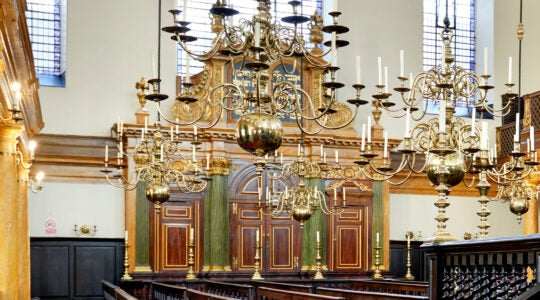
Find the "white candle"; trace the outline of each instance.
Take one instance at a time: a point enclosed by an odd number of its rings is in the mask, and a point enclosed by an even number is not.
[[[519,141],[519,134],[520,130],[519,128],[520,116],[520,112],[516,113],[515,124],[515,130],[514,141]]]
[[[128,240],[128,232],[129,231],[125,230],[125,238],[124,236],[125,239],[126,244]]]
[[[320,147],[320,157],[322,158],[323,157],[324,149],[323,144],[321,144]]]
[[[484,49],[484,74],[487,75],[488,73],[488,49],[486,46]]]
[[[192,146],[192,161],[196,162],[194,161],[196,161],[196,147],[194,146]]]
[[[343,202],[345,202],[346,198],[346,189],[344,185],[342,188],[343,198]]]
[[[531,149],[530,151],[530,139],[527,139],[527,153],[530,153]]]
[[[185,22],[186,21],[187,5],[187,0],[183,0],[183,16],[182,20]]]
[[[105,145],[105,162],[108,162],[108,145]]]
[[[384,80],[385,88],[385,93],[388,93],[388,68],[386,65],[384,68],[384,76],[385,82]]]
[[[210,168],[210,155],[208,152],[206,155],[206,170],[208,171]]]
[[[382,85],[382,64],[381,57],[378,57],[378,85]]]
[[[405,133],[404,137],[407,138],[411,137],[410,136],[410,132],[409,134],[410,128],[410,107],[407,107],[406,112],[406,122]]]
[[[145,116],[144,121],[144,132],[147,133],[148,129],[148,118],[149,117]]]
[[[174,128],[171,124],[170,129],[170,140],[173,141],[174,139]]]
[[[320,241],[320,234],[318,230],[316,233],[316,242],[319,243]]]
[[[512,83],[512,57],[510,56],[508,60],[508,83]]]
[[[187,53],[186,56],[186,66],[185,81],[186,83],[190,83],[191,82],[190,73],[190,57]]]
[[[302,145],[298,144],[297,149],[297,156],[300,156],[301,152],[301,146]]]
[[[481,125],[481,138],[480,149],[483,150],[488,150],[488,123],[485,121],[483,121]]]
[[[361,67],[361,63],[360,56],[356,56],[356,83],[359,84],[361,83],[361,71],[360,73]]]
[[[402,48],[400,51],[400,76],[403,77],[404,75],[404,51]]]
[[[194,228],[190,228],[190,241],[193,241],[194,239]]]
[[[413,75],[411,72],[409,75],[409,89],[413,90],[412,89],[413,85]]]
[[[255,22],[255,27],[254,38],[255,42],[254,40],[255,47],[260,47],[260,24],[259,22]]]
[[[325,151],[323,158],[323,163],[326,163],[326,158],[327,156]]]
[[[338,150],[335,150],[335,163],[338,163],[339,162],[338,155]]]
[[[197,126],[192,127],[195,129],[193,129],[194,135],[195,136],[197,136],[198,132],[197,130]]]
[[[258,245],[260,240],[259,233],[259,229],[257,229],[256,232],[256,244]]]
[[[280,153],[280,163],[283,163],[283,153]]]
[[[164,158],[164,151],[163,144],[161,144],[160,149],[160,161],[163,162]]]
[[[386,158],[388,157],[387,153],[388,141],[388,134],[385,130],[384,135],[384,144],[383,157]]]
[[[177,117],[175,120],[177,124],[175,125],[176,129],[175,127],[176,134],[179,134],[179,127],[178,122],[179,124],[179,120]]]
[[[265,192],[266,196],[266,199],[270,199],[270,191],[268,185],[266,188],[266,194]]]
[[[332,32],[331,49],[331,65],[336,66],[337,64],[337,55],[336,38],[336,32]]]
[[[367,127],[367,142],[370,143],[371,143],[371,116],[368,116]]]
[[[379,243],[379,232],[377,232],[376,235],[376,242],[378,246]]]
[[[445,131],[446,119],[446,103],[444,100],[440,100],[442,101],[439,101],[439,108],[440,112],[439,117],[439,132],[443,132]]]
[[[531,151],[535,151],[535,143],[534,130],[534,126],[531,126],[530,129],[530,135]]]
[[[410,242],[411,238],[409,233],[407,231],[407,246],[409,247],[410,246]]]
[[[472,110],[471,121],[471,131],[470,136],[474,136],[475,134],[475,127],[476,119],[475,121],[476,115],[476,109],[474,106]]]
[[[338,0],[333,0],[332,3],[332,7],[333,11],[337,11],[338,9]]]
[[[336,202],[337,198],[337,189],[335,188],[333,189],[334,193],[334,199]]]
[[[362,124],[362,129],[361,146],[361,151],[365,151],[365,138],[366,124],[364,124],[366,123]]]

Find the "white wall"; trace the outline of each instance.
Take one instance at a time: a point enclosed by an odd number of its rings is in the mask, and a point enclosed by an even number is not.
[[[97,226],[97,232],[95,237],[106,238],[118,238],[124,236],[124,210],[123,191],[109,185],[83,184],[68,184],[47,182],[39,194],[29,194],[29,206],[30,232],[32,237],[72,237],[76,236],[73,230],[75,224],[80,225]],[[54,219],[56,223],[56,234],[46,233],[45,223],[46,219]]]
[[[152,77],[152,53],[157,53],[157,1],[135,0],[68,1],[66,88],[41,87],[40,94],[45,124],[44,133],[107,136],[112,125],[120,116],[125,122],[135,122],[134,113],[139,107],[134,86],[141,76]],[[354,64],[356,54],[362,58],[362,78],[367,87],[363,92],[363,99],[370,100],[377,80],[377,57],[381,55],[383,62],[389,69],[391,87],[398,83],[395,78],[399,71],[399,49],[405,49],[405,73],[418,73],[422,67],[422,0],[369,0],[343,1],[339,1],[339,10],[343,12],[339,22],[350,28],[350,32],[342,36],[352,43],[338,54],[338,62],[342,69],[338,72],[339,80],[348,85],[339,91],[339,98],[345,100],[354,97],[351,85],[355,79]],[[123,227],[123,207],[110,208],[123,202],[122,192],[106,185],[85,185],[47,182],[41,194],[30,197],[31,236],[41,236],[44,217],[52,211],[65,228],[61,230],[67,235],[75,222],[94,222],[104,230],[99,233],[121,238]],[[478,38],[479,48],[490,47],[490,69],[494,75],[492,81],[497,87],[489,98],[498,101],[504,89],[500,87],[507,77],[507,56],[514,55],[514,66],[517,73],[517,42],[515,34],[518,18],[518,1],[492,0],[478,0]],[[399,239],[407,228],[424,231],[426,235],[433,233],[435,226],[434,196],[391,195],[391,237]],[[532,17],[540,8],[540,1],[525,0],[525,40],[524,44],[523,93],[540,89],[536,81],[535,71],[540,69],[540,60],[534,51],[540,43],[540,20]],[[478,207],[476,199],[451,199],[449,229],[458,238],[466,231],[474,231],[478,218],[474,213]],[[168,36],[162,35],[162,92],[172,95],[174,90],[175,62],[175,46]],[[492,236],[519,234],[520,230],[505,205],[492,203]],[[404,121],[383,116],[381,123],[389,131],[390,138],[402,138]],[[366,122],[371,105],[362,106],[356,127]],[[163,25],[169,25],[171,19],[166,12],[172,1],[163,1]],[[73,212],[80,207],[91,204],[88,211],[81,210],[79,215]],[[91,220],[82,220],[86,214],[96,217]],[[164,106],[170,106],[173,101],[169,99]],[[491,126],[493,139],[495,126]]]

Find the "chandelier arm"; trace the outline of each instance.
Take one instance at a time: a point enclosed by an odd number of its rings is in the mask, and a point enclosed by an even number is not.
[[[335,126],[330,126],[323,124],[318,121],[320,121],[319,119],[315,119],[315,120],[319,126],[324,127],[322,128],[327,129],[334,130],[341,129],[349,125],[355,120],[357,115],[359,111],[359,105],[356,105],[355,108],[354,112],[349,120],[347,120],[343,123],[339,125]]]
[[[137,182],[133,183],[126,182],[125,184],[121,184],[115,183],[113,182],[108,174],[105,174],[105,177],[109,184],[113,186],[118,188],[122,188],[128,190],[133,190],[136,188],[137,184]],[[122,177],[122,181],[125,179],[123,175]]]
[[[297,112],[296,114],[295,120],[297,124],[297,125],[302,133],[308,135],[315,135],[319,133],[323,130],[324,130],[324,127],[320,127],[313,131],[308,131],[308,129],[304,127],[301,123],[302,121],[302,117]]]
[[[465,179],[465,177],[462,181],[467,188],[471,188],[474,184],[476,180],[476,176],[473,175],[475,174],[472,174],[470,182],[467,182]]]
[[[176,122],[176,120],[174,120],[167,118],[163,112],[160,107],[159,102],[156,102],[156,109],[161,118],[162,118],[170,124],[178,125],[183,126],[189,126],[194,124],[200,120],[201,120],[203,115],[204,115],[204,110],[201,110],[201,111],[200,115],[196,116],[198,117],[186,123],[180,122]]]
[[[188,49],[186,42],[182,41],[182,36],[177,32],[175,35],[177,43],[187,54],[193,58],[203,62],[211,60],[218,52],[222,46],[221,40],[221,36],[224,32],[223,30],[215,36],[217,37],[214,40],[213,44],[208,52],[199,53],[195,53],[195,52]]]

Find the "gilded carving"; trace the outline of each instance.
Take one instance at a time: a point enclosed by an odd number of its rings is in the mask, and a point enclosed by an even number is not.
[[[229,175],[229,170],[232,164],[231,160],[224,158],[214,158],[210,160],[210,175],[225,175],[223,176]]]

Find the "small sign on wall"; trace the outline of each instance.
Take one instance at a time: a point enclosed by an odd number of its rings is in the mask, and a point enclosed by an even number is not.
[[[56,232],[56,220],[50,215],[45,221],[44,226],[45,224],[45,233],[48,234],[55,234]]]

